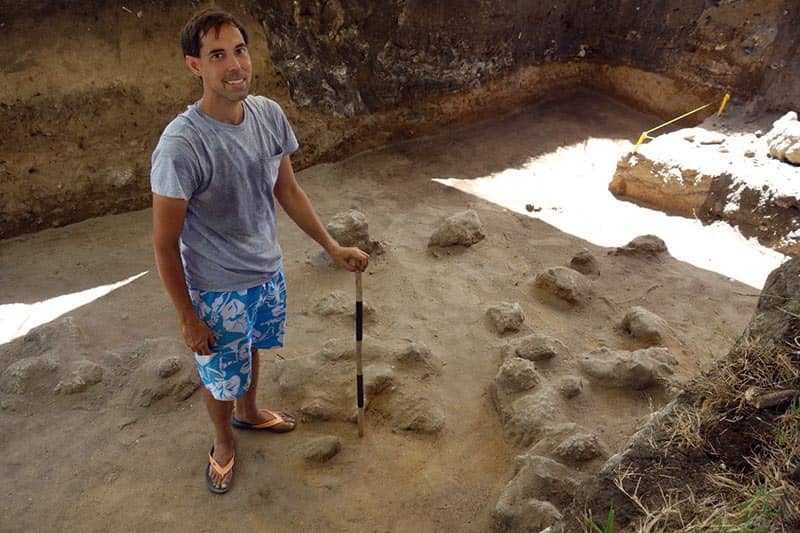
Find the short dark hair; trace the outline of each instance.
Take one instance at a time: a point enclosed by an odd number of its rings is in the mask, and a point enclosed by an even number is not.
[[[219,8],[214,7],[210,7],[195,13],[182,29],[180,36],[181,47],[184,56],[200,57],[201,38],[213,28],[217,33],[222,25],[229,24],[235,26],[241,33],[245,44],[249,43],[246,31],[240,22],[231,14]]]

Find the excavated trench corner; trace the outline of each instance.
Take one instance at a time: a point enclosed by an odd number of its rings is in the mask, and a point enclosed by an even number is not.
[[[732,90],[738,103],[753,100],[757,109],[788,110],[800,106],[800,65],[792,60],[797,49],[800,12],[786,1],[664,3],[641,7],[638,2],[573,0],[552,5],[498,1],[426,3],[421,1],[273,2],[251,0],[226,6],[239,14],[250,35],[250,49],[257,60],[252,91],[278,100],[292,120],[303,147],[293,160],[298,168],[346,157],[358,151],[490,116],[579,87],[591,87],[666,118]],[[0,239],[105,214],[143,208],[149,204],[149,158],[165,123],[200,95],[183,64],[175,36],[193,8],[179,2],[128,1],[124,9],[84,0],[67,4],[50,0],[29,5],[3,0],[5,42],[1,58],[0,119],[5,129],[0,141]]]

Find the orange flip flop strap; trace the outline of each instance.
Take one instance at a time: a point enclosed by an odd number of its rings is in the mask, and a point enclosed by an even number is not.
[[[286,421],[280,413],[265,409],[261,409],[262,412],[266,412],[272,414],[274,418],[265,422],[251,426],[256,429],[264,429],[275,426],[282,423],[285,423]]]
[[[209,454],[209,461],[211,465],[213,470],[218,474],[223,477],[233,468],[234,464],[235,452],[225,467],[223,467],[215,460],[211,454]]]

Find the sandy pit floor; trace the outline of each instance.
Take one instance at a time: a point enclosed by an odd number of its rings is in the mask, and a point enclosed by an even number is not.
[[[341,162],[310,167],[297,175],[325,221],[341,210],[356,208],[367,215],[371,237],[383,243],[386,252],[375,256],[364,279],[364,299],[376,310],[365,326],[365,334],[381,342],[408,339],[427,347],[441,365],[427,383],[446,417],[442,431],[430,434],[399,430],[367,411],[366,435],[359,440],[354,423],[308,421],[287,435],[237,434],[237,464],[232,492],[220,498],[207,492],[202,475],[211,441],[210,427],[198,390],[182,401],[180,390],[158,400],[148,366],[172,354],[181,356],[183,386],[190,388],[191,358],[180,346],[175,314],[156,272],[151,250],[150,210],[109,216],[0,242],[0,304],[30,304],[144,275],[8,344],[0,345],[0,372],[22,357],[43,357],[22,391],[0,392],[0,469],[4,482],[0,505],[1,531],[430,531],[486,531],[492,528],[491,512],[513,471],[512,458],[522,451],[507,440],[488,390],[500,365],[502,345],[515,335],[500,336],[487,325],[486,308],[500,301],[520,302],[527,318],[519,335],[535,331],[560,338],[572,353],[543,371],[547,379],[579,374],[574,356],[601,346],[628,350],[638,347],[616,327],[631,305],[643,305],[666,320],[673,332],[664,343],[678,362],[678,377],[690,377],[728,350],[755,308],[757,289],[669,257],[654,260],[608,255],[608,250],[560,231],[543,222],[438,183],[436,179],[468,180],[523,166],[530,159],[591,138],[626,139],[645,129],[656,120],[595,94],[580,94],[459,130],[364,153]],[[279,395],[273,377],[277,362],[315,355],[330,338],[353,338],[350,316],[323,317],[312,310],[319,300],[337,290],[354,293],[353,275],[330,269],[318,260],[319,249],[281,213],[279,225],[289,294],[287,347],[262,354],[260,397],[264,406],[298,410]],[[667,400],[662,393],[605,389],[587,384],[568,412],[569,419],[594,432],[611,452],[623,444],[647,414]],[[601,275],[593,283],[597,296],[588,307],[572,310],[538,299],[531,286],[534,276],[548,266],[565,265],[584,248],[597,258]],[[469,208],[479,213],[487,238],[474,246],[432,254],[425,245],[443,217]],[[52,391],[79,359],[102,366],[102,381],[74,394]],[[329,434],[341,439],[341,452],[327,463],[309,466],[300,451],[309,438]],[[365,344],[365,364],[370,364],[370,344]],[[602,462],[592,462],[584,470],[597,469]]]

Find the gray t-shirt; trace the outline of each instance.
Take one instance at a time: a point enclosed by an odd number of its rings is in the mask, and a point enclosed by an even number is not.
[[[263,283],[281,267],[281,252],[276,233],[275,203],[273,193],[281,159],[297,150],[298,144],[292,128],[279,105],[270,99],[250,95],[244,101],[244,119],[241,124],[233,125],[220,122],[203,113],[196,102],[166,127],[152,156],[151,187],[153,192],[162,196],[189,200],[186,217],[180,240],[180,247],[187,283],[192,288],[215,291],[243,290]]]

